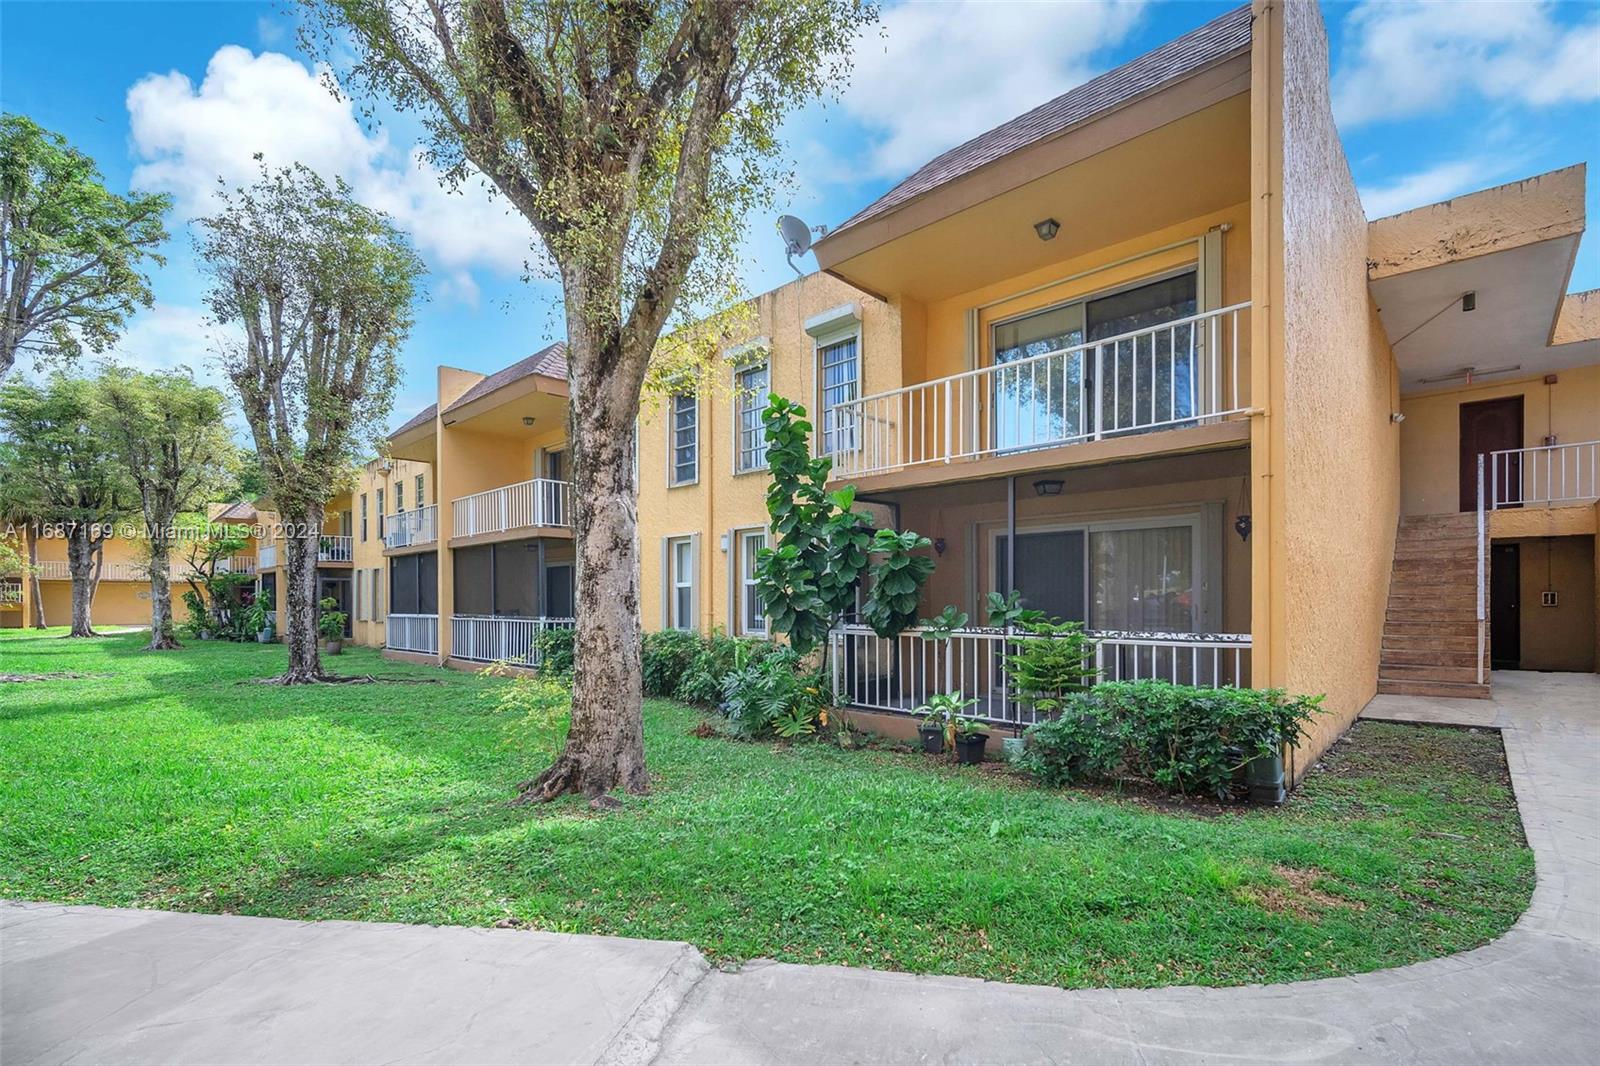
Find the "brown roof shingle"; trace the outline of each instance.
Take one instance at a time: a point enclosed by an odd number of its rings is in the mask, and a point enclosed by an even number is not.
[[[1045,140],[1250,47],[1252,15],[1247,3],[1160,47],[1079,86],[933,159],[871,204],[832,230],[829,236],[893,210],[933,190],[1020,149]]]
[[[567,375],[566,347],[564,341],[557,341],[532,355],[486,377],[474,385],[444,410],[451,411],[514,382],[533,375],[539,375],[566,381]]]
[[[437,414],[437,404],[430,404],[392,432],[391,437],[398,436],[433,420]]]

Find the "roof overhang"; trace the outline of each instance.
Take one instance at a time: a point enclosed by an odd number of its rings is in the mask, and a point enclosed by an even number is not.
[[[1038,143],[1028,145],[877,216],[820,239],[814,247],[820,268],[872,294],[938,299],[1170,225],[1249,198],[1249,54],[1233,56]],[[1039,241],[1032,226],[1044,218],[1057,218],[1062,230],[1052,241]]]
[[[529,374],[502,387],[463,403],[459,402],[445,408],[440,418],[444,426],[459,426],[477,432],[512,435],[546,431],[556,426],[565,426],[568,386],[565,380],[541,374]],[[532,427],[524,423],[529,418],[535,420]]]
[[[1396,359],[1403,393],[1453,387],[1472,378],[1526,376],[1600,361],[1600,318],[1587,296],[1565,296],[1584,225],[1584,168],[1582,164],[1374,221],[1369,226],[1369,284]],[[1472,292],[1475,309],[1464,310],[1463,296]]]
[[[434,463],[436,456],[436,419],[429,419],[419,424],[408,428],[391,436],[388,441],[388,455],[393,458],[429,463]]]

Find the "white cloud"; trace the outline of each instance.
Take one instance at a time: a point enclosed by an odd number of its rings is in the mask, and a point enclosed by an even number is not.
[[[431,267],[446,274],[443,289],[471,302],[478,291],[468,272],[477,267],[514,275],[541,258],[531,226],[491,193],[487,182],[475,174],[457,190],[445,189],[419,146],[395,147],[382,129],[369,133],[358,121],[348,101],[333,96],[315,73],[288,56],[228,45],[215,52],[198,87],[180,72],[148,75],[133,86],[127,96],[133,147],[140,160],[132,176],[135,187],[174,193],[181,213],[194,218],[214,209],[218,177],[231,184],[251,181],[259,171],[253,156],[259,152],[270,167],[300,161],[326,178],[342,176],[365,204],[388,212],[400,227],[409,232]]]
[[[1345,21],[1343,54],[1333,80],[1335,112],[1343,126],[1438,112],[1466,95],[1489,101],[1536,106],[1600,99],[1600,17],[1572,26],[1561,24],[1554,4],[1546,2],[1423,3],[1368,0],[1350,12]]]
[[[1380,185],[1362,186],[1359,191],[1363,207],[1369,219],[1374,219],[1444,200],[1465,192],[1474,191],[1508,170],[1508,162],[1503,159],[1478,158],[1445,162]]]
[[[1142,14],[1143,0],[1099,0],[1057,5],[964,1],[948,3],[904,4],[883,12],[883,33],[869,30],[856,48],[851,86],[843,96],[843,108],[874,137],[869,158],[856,163],[879,175],[903,176],[937,154],[1022,113],[1086,81],[1096,73],[1095,53],[1126,38]]]

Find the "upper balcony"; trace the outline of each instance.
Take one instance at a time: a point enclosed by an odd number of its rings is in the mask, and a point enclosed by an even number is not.
[[[318,563],[350,564],[353,560],[354,537],[346,535],[336,535],[324,534],[319,539]],[[285,563],[281,542],[261,545],[257,559],[257,570],[261,571],[277,568]]]
[[[563,535],[572,527],[571,486],[567,481],[536,478],[456,499],[452,502],[453,538],[457,540],[472,538],[504,539],[506,535],[560,531]]]
[[[430,505],[392,515],[386,520],[383,541],[386,551],[422,547],[435,543],[437,539],[437,505]]]
[[[1171,450],[1182,451],[1248,440],[1249,383],[1240,347],[1248,341],[1250,304],[1241,303],[1078,344],[1065,344],[1029,355],[1048,341],[1012,349],[1023,357],[838,404],[825,411],[820,432],[838,479],[884,478],[900,487]]]

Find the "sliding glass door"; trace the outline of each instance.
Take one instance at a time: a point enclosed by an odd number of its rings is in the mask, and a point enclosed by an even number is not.
[[[995,535],[993,589],[1002,592],[1013,586],[1019,593],[1022,605],[1061,621],[1082,621],[1094,630],[1189,633],[1198,631],[1197,519],[1189,516],[1120,523],[1096,523],[1077,527],[1019,532],[1016,538],[1015,582],[1008,587],[1008,539],[1003,531]]]

